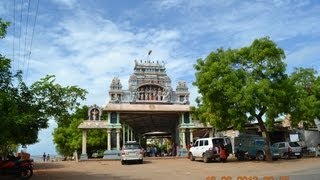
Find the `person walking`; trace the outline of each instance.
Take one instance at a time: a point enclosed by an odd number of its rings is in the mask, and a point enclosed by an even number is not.
[[[50,156],[51,155],[47,154],[47,162],[51,161],[50,160]]]
[[[46,160],[46,155],[44,151],[43,158],[44,163]]]

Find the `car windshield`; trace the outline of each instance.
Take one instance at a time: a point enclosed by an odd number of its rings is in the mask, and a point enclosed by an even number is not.
[[[278,147],[278,146],[277,142],[276,144],[273,144],[272,147]]]
[[[123,147],[123,149],[140,149],[140,145],[138,144],[125,144]]]
[[[292,147],[300,147],[300,145],[296,142],[289,142],[289,145]]]
[[[213,145],[217,145],[224,144],[224,143],[223,139],[212,139],[212,141]]]
[[[256,145],[261,146],[265,144],[265,141],[263,140],[257,140],[256,143]]]

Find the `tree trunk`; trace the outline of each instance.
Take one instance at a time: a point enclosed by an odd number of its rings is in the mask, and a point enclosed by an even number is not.
[[[265,125],[262,119],[262,116],[256,116],[256,117],[258,121],[259,126],[262,132],[262,136],[266,138],[266,144],[267,144],[265,148],[265,151],[266,161],[271,161],[273,160],[272,157],[270,146],[271,143],[269,133],[268,133]]]

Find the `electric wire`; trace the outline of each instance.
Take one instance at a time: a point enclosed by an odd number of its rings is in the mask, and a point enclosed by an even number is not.
[[[21,12],[20,15],[20,25],[19,23],[20,27],[19,34],[18,51],[19,51],[18,56],[18,63],[17,61],[18,65],[17,70],[20,70],[20,65],[21,51],[20,46],[21,48],[20,44],[21,46],[21,36],[22,26],[22,22],[23,6],[23,0],[21,0],[21,4],[20,9],[21,7],[20,12]]]
[[[28,6],[26,18],[27,18],[26,21],[25,36],[24,34],[25,38],[24,45],[23,55],[23,59],[22,70],[24,70],[25,66],[26,52],[27,38],[28,30],[29,18],[30,4],[30,0],[28,0]]]
[[[25,77],[26,81],[27,81],[29,70],[29,64],[31,56],[31,52],[33,43],[34,34],[36,22],[38,13],[39,5],[39,0],[37,0],[37,5],[35,14],[33,26],[32,31],[31,39],[29,49],[27,64],[26,75],[26,79]]]
[[[16,0],[14,0],[13,13],[13,35],[12,37],[13,43],[12,52],[13,50],[12,54],[13,52],[12,57],[12,72],[14,72],[14,68],[15,68],[14,66],[15,62],[14,64],[15,56],[15,26],[16,22],[15,24],[16,18],[15,12],[16,6]]]

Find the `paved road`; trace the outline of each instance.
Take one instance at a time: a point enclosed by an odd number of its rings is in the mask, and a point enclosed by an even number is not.
[[[35,164],[35,170],[32,180],[59,179],[91,179],[106,180],[110,179],[123,180],[141,179],[178,180],[188,179],[219,180],[240,180],[244,179],[251,180],[270,180],[275,179],[288,180],[286,179],[295,180],[305,179],[308,180],[312,179],[319,180],[320,178],[320,158],[308,158],[285,160],[279,160],[271,163],[255,161],[240,162],[232,158],[226,163],[210,162],[212,163],[204,163],[200,161],[195,161],[191,162],[190,160],[178,158],[164,159],[159,158],[157,159],[146,158],[143,164],[137,164],[121,165],[120,161],[88,161],[76,163],[77,162],[65,162],[43,163]]]

